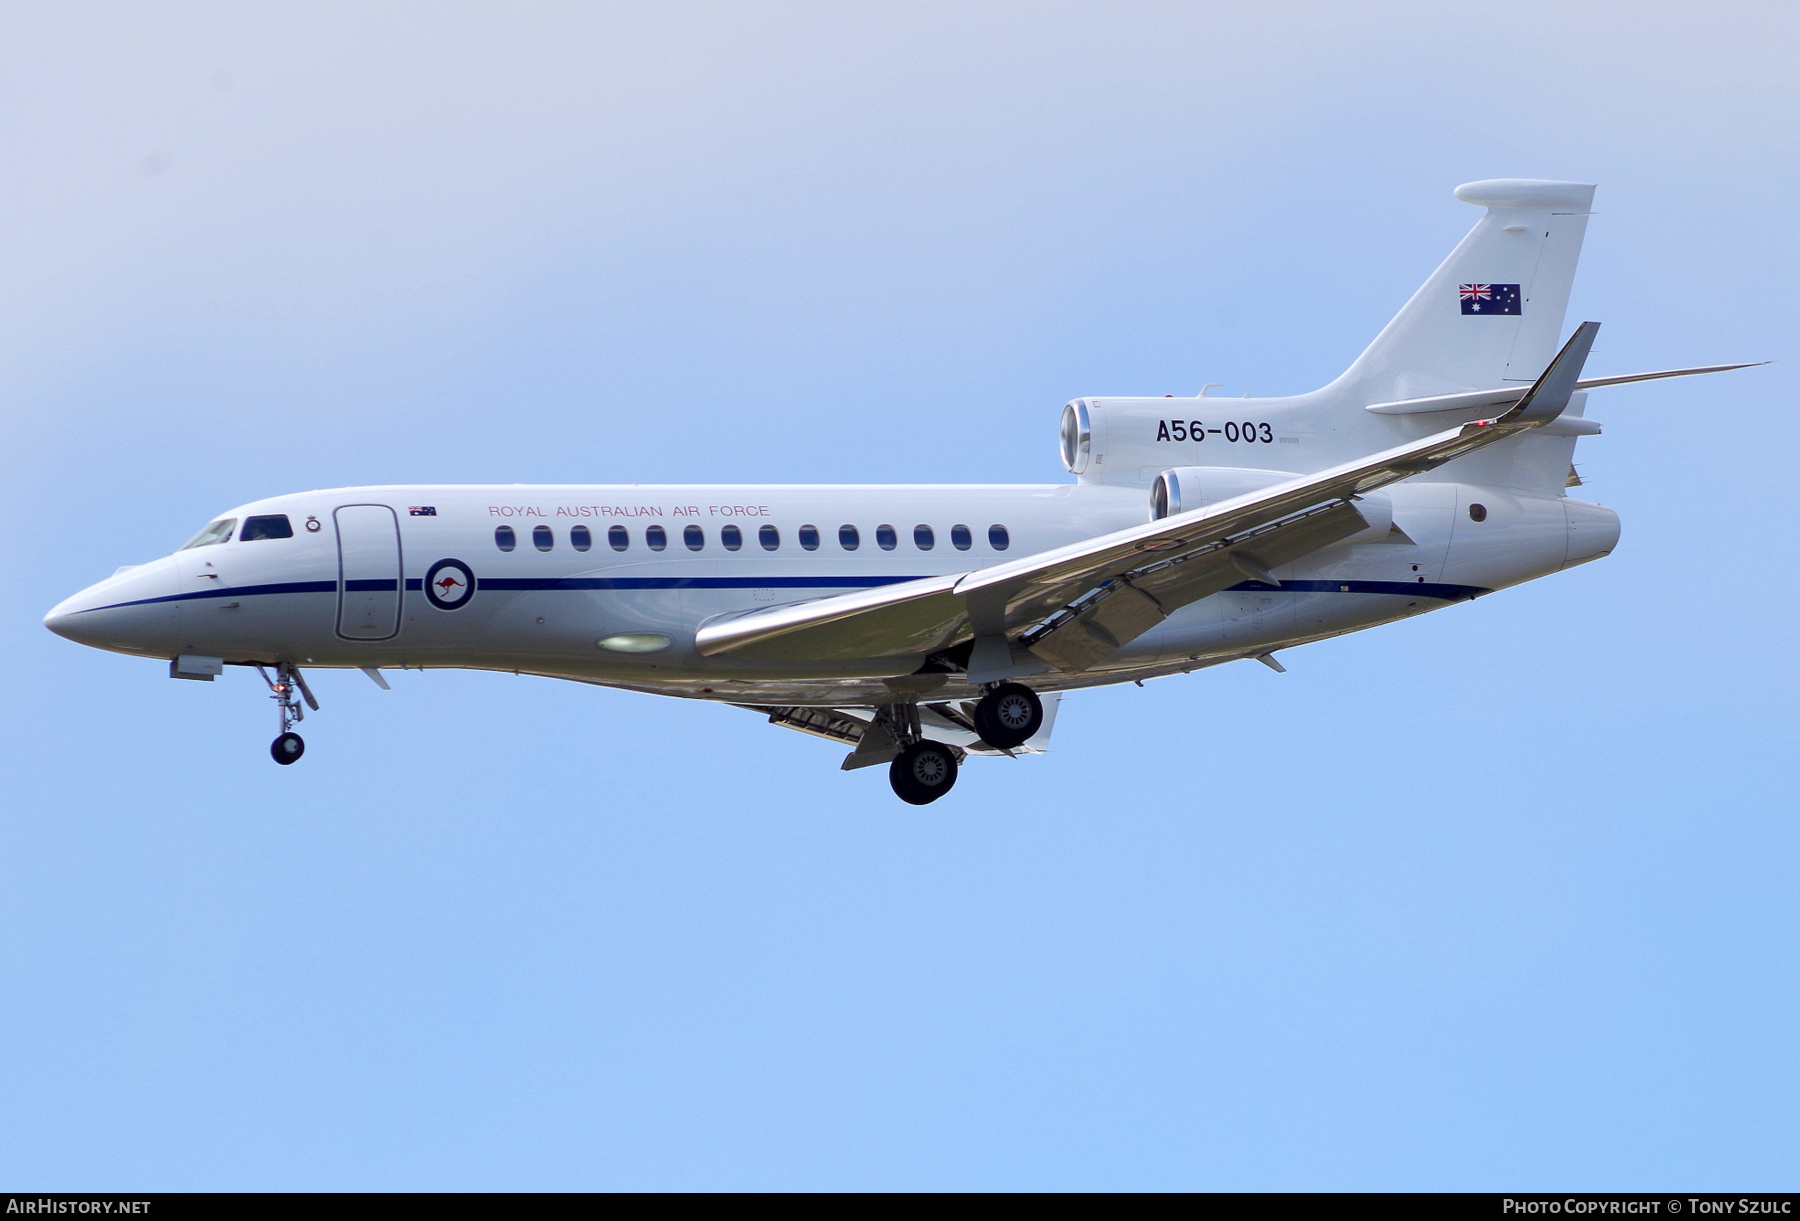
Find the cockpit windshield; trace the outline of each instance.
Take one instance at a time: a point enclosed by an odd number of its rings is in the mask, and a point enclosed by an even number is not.
[[[293,530],[289,518],[285,515],[272,515],[252,516],[245,519],[243,528],[239,536],[239,542],[270,539],[287,539],[293,537]]]
[[[231,539],[236,523],[236,519],[220,519],[209,524],[180,549],[185,550],[225,542]]]

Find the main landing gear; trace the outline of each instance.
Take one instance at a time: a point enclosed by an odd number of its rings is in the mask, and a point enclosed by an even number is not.
[[[880,710],[866,732],[859,754],[878,742],[884,751],[899,747],[889,766],[890,783],[897,796],[911,805],[927,805],[948,793],[956,781],[961,750],[923,738],[916,705],[899,705]],[[988,691],[976,704],[968,720],[952,717],[958,725],[973,729],[989,748],[1009,752],[1023,745],[1043,728],[1044,709],[1038,694],[1020,683],[1003,683]],[[857,766],[853,759],[845,766]]]
[[[270,752],[275,762],[282,765],[290,765],[301,758],[305,749],[304,739],[292,730],[293,726],[305,718],[301,700],[316,713],[319,706],[297,668],[288,662],[277,663],[273,676],[261,664],[256,667],[271,690],[271,698],[277,702],[281,733],[271,744]]]
[[[1021,746],[1038,732],[1043,722],[1043,708],[1041,700],[1035,692],[1022,684],[1004,683],[989,691],[974,707],[972,721],[981,739],[988,745],[998,750],[1009,751]]]
[[[875,756],[868,762],[889,761],[889,780],[895,794],[910,805],[926,805],[944,796],[955,784],[961,751],[945,744],[924,739],[917,704],[899,704],[877,709],[874,717],[864,730],[856,751],[845,763],[846,770],[861,766],[857,761],[858,756],[869,754]]]
[[[945,795],[955,784],[958,768],[957,759],[949,746],[933,741],[917,741],[903,748],[890,764],[890,782],[896,795],[909,804],[926,805]]]

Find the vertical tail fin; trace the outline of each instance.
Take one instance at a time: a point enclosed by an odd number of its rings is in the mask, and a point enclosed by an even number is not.
[[[1577,183],[1500,179],[1470,183],[1456,189],[1457,198],[1488,209],[1464,239],[1340,379],[1366,401],[1393,400],[1534,382],[1555,354],[1595,186]]]

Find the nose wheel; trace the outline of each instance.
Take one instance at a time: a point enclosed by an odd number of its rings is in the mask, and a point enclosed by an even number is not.
[[[1012,750],[1022,745],[1038,732],[1043,722],[1043,708],[1039,696],[1027,686],[1015,683],[1005,683],[990,691],[977,703],[972,716],[973,723],[979,735],[986,744],[998,750]]]
[[[281,734],[271,743],[270,752],[275,762],[283,766],[290,765],[301,758],[305,750],[304,740],[292,727],[304,719],[305,711],[301,703],[317,712],[319,706],[296,666],[284,662],[277,665],[273,674],[260,665],[256,668],[270,689],[272,699],[277,703]]]
[[[957,761],[951,749],[943,744],[931,741],[919,741],[906,746],[890,764],[890,782],[896,795],[909,804],[926,805],[945,795],[954,786],[957,775]]]

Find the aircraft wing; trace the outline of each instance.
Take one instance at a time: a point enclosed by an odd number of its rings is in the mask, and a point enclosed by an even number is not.
[[[1022,645],[1060,671],[1077,672],[1091,667],[1180,607],[1248,579],[1279,585],[1270,570],[1367,529],[1355,498],[1555,420],[1568,403],[1599,325],[1586,321],[1517,404],[1498,418],[1467,423],[1403,445],[1210,506],[989,567],[760,611],[703,625],[695,637],[699,653],[776,661],[803,658],[828,660],[927,654],[970,639]]]

